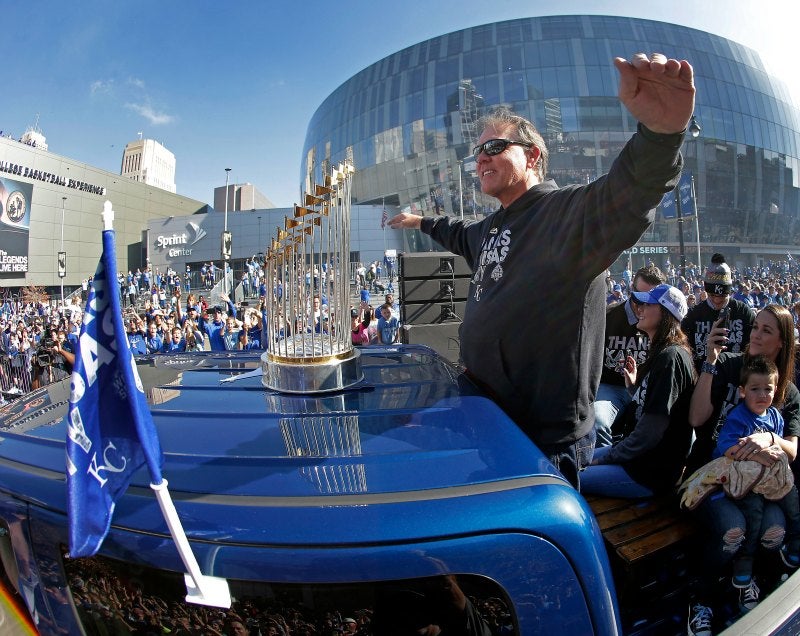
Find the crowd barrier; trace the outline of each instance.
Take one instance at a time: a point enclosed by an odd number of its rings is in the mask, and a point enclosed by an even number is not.
[[[21,355],[9,356],[4,353],[0,353],[0,391],[5,400],[10,400],[21,396],[32,390],[32,381],[31,366],[29,357],[25,355]]]

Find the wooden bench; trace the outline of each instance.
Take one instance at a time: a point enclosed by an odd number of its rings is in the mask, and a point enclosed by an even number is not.
[[[597,520],[610,554],[617,554],[627,569],[636,565],[642,560],[685,541],[694,535],[696,527],[689,515],[679,509],[675,500],[670,498],[657,498],[637,500],[590,496],[587,500]]]
[[[697,531],[694,521],[688,513],[679,509],[675,498],[655,498],[638,500],[588,496],[587,500],[602,532],[614,578],[624,634],[643,635],[684,633],[685,625],[684,615],[691,564],[697,558],[702,543],[693,539]]]

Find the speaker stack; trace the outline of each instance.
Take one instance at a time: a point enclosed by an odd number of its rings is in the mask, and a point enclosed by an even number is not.
[[[460,350],[458,331],[469,291],[471,271],[464,258],[448,252],[427,252],[419,253],[399,254],[399,281],[401,320],[403,326],[401,332],[402,342],[406,344],[423,344],[429,346],[446,359],[458,364]]]

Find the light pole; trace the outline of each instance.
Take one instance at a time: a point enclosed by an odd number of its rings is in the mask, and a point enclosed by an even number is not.
[[[685,279],[686,273],[686,259],[684,239],[683,221],[680,185],[675,188],[676,213],[677,215],[678,230],[680,257],[680,266],[681,276]]]
[[[681,189],[680,184],[675,188],[676,196],[676,208],[681,268],[681,274],[685,279],[686,273],[686,257],[684,240],[683,217],[681,194]],[[692,176],[690,185],[691,191],[691,197],[694,202],[698,259],[697,266],[701,267],[700,252],[699,222],[698,220],[698,209],[694,191],[694,180]],[[701,128],[693,114],[687,130],[693,138],[697,138],[701,132]]]
[[[697,266],[701,268],[701,254],[700,245],[699,222],[699,208],[696,196],[694,175],[691,178],[691,194],[695,209],[695,222],[697,249]],[[688,130],[693,139],[698,139],[702,129],[693,114]],[[699,150],[696,146],[697,165],[699,170]]]
[[[66,253],[64,250],[64,231],[65,209],[66,196],[62,196],[61,223],[60,250],[58,256],[58,273],[60,280],[60,290],[62,311],[63,311],[65,299],[64,298],[64,286],[63,281],[66,274]]]
[[[230,249],[231,245],[227,222],[228,218],[229,175],[231,168],[225,168],[226,174],[225,199],[224,216],[224,228],[222,238],[223,275],[223,290],[226,295],[228,294],[227,281],[227,264],[230,253]]]
[[[463,206],[463,198],[462,175],[462,161],[457,159],[458,171],[459,200],[459,205],[460,217],[462,221],[464,217]]]

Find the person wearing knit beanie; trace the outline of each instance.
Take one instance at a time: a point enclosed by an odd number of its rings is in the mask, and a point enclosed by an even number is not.
[[[723,309],[728,307],[728,343],[725,351],[737,353],[742,351],[749,341],[750,333],[755,317],[755,311],[745,303],[732,297],[733,281],[731,269],[722,254],[714,253],[704,274],[703,285],[708,298],[691,308],[682,322],[682,329],[689,339],[690,345],[694,351],[694,364],[699,371],[706,356],[706,337],[719,318]]]

